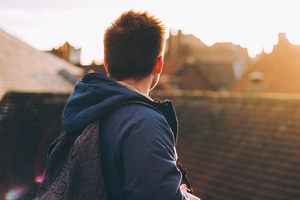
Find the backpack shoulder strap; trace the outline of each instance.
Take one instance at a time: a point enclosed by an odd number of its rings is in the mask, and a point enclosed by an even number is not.
[[[99,119],[103,117],[111,112],[116,109],[124,105],[131,104],[138,104],[143,105],[147,107],[151,108],[156,111],[162,115],[164,115],[159,110],[150,104],[145,102],[136,100],[131,100],[133,101],[127,101],[119,104],[114,107],[107,112],[102,115],[97,119]]]

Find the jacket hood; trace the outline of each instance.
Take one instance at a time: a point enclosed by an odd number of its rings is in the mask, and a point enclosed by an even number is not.
[[[62,119],[62,130],[70,133],[74,133],[83,131],[87,126],[99,117],[107,113],[113,108],[123,102],[126,101],[138,100],[143,101],[150,101],[145,97],[125,87],[113,80],[99,73],[92,73],[88,74],[85,74],[81,80],[77,83],[74,90],[71,94],[67,103],[64,109]]]
[[[159,103],[152,101],[146,97],[127,88],[115,81],[99,73],[91,73],[89,74],[85,74],[81,80],[77,83],[74,90],[71,94],[67,103],[64,109],[62,119],[62,132],[65,131],[70,133],[74,133],[81,132],[90,124],[95,120],[100,117],[107,113],[112,109],[118,105],[124,102],[129,101],[141,101],[149,104],[161,111],[166,118],[175,135],[177,134],[177,118],[172,106],[172,114],[170,114],[170,107],[165,109],[166,102],[163,103]],[[169,103],[172,103],[170,101],[166,101]],[[173,115],[174,113],[174,117],[169,117]],[[174,123],[176,120],[176,126]]]

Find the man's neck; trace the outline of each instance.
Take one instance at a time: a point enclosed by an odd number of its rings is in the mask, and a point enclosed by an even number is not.
[[[151,79],[152,78],[149,77],[145,78],[139,81],[134,80],[136,79],[131,78],[123,80],[122,82],[126,83],[126,84],[130,85],[138,90],[142,92],[146,95],[148,96],[149,94],[150,89],[151,85]]]

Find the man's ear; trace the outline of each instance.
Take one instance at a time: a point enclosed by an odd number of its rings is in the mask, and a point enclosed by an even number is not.
[[[104,66],[107,71],[107,65],[105,59],[103,59]]]
[[[160,56],[157,61],[156,65],[155,66],[155,73],[157,74],[161,74],[163,65],[163,58],[164,57]]]

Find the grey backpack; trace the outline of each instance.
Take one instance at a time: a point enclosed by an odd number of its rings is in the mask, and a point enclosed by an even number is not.
[[[69,199],[76,200],[87,199],[92,200],[96,199],[107,200],[109,199],[107,189],[104,180],[102,167],[99,130],[99,119],[88,126],[82,133],[72,134],[65,132],[52,143],[49,148],[47,163],[43,176],[43,180],[40,184],[35,200],[64,200]]]

